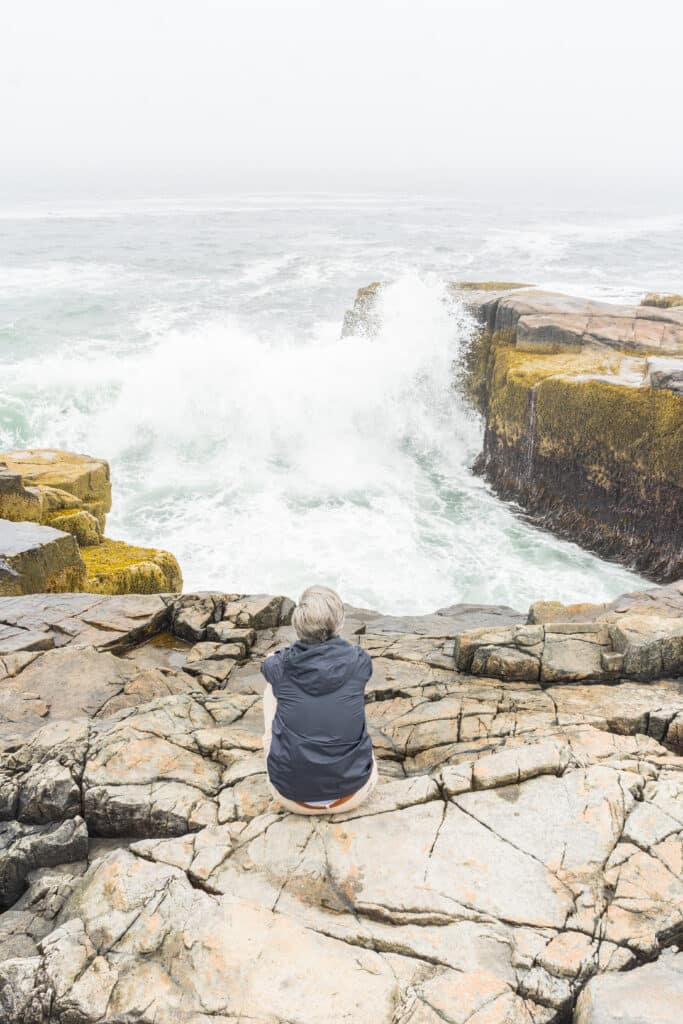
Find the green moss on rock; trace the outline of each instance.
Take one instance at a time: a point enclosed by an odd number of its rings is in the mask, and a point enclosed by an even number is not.
[[[648,462],[652,422],[650,395],[644,390],[619,386],[595,380],[549,379],[539,386],[537,404],[537,441],[539,453],[548,456],[574,458],[591,467],[594,481],[609,490],[611,470],[620,464],[635,465],[644,473]]]
[[[683,395],[667,389],[654,391],[654,466],[660,477],[683,489]]]
[[[57,511],[44,514],[42,522],[46,524],[75,536],[80,546],[84,547],[101,544],[102,538],[102,529],[98,519],[86,510],[77,508]]]
[[[182,575],[177,561],[173,555],[166,551],[132,546],[120,541],[105,539],[101,544],[83,549],[81,553],[87,572],[87,581],[83,589],[89,592],[107,594],[178,592],[182,590]]]
[[[560,379],[563,375],[580,373],[591,374],[608,372],[614,362],[615,357],[591,352],[577,355],[573,353],[547,354],[534,354],[503,346],[493,348],[493,364],[488,383],[489,392],[487,414],[488,426],[509,445],[517,444],[527,430],[529,414],[530,393],[535,390],[540,398],[541,391],[551,379]],[[557,413],[561,421],[565,418],[560,408]],[[540,419],[537,426],[540,432]]]
[[[545,380],[538,387],[536,410],[536,441],[540,454],[554,457],[579,459],[595,482],[610,490],[612,473],[624,467],[639,474],[645,499],[648,486],[655,478],[680,487],[683,482],[683,399],[672,392],[625,386],[599,380],[558,377]]]
[[[663,308],[670,308],[683,305],[683,295],[675,294],[653,293],[648,293],[641,301],[640,305],[645,306]]]

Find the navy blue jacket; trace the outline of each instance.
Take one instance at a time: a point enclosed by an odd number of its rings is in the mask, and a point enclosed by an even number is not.
[[[354,793],[367,782],[372,768],[372,746],[365,719],[364,696],[365,685],[372,674],[372,661],[364,650],[339,636],[317,644],[298,642],[277,652],[262,663],[261,672],[272,687],[278,704],[272,727],[272,742],[267,761],[268,774],[274,786],[284,797],[302,802],[332,800]]]

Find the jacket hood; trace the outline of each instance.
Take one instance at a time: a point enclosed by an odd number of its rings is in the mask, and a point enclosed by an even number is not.
[[[314,695],[330,693],[340,688],[360,666],[364,653],[363,649],[338,636],[318,644],[306,644],[299,641],[287,649],[283,662],[283,669],[294,683],[307,693]]]

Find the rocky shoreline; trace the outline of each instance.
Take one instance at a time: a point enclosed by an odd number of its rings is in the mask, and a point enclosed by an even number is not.
[[[625,1021],[674,1024],[683,998],[683,684],[683,583],[624,597],[610,606],[570,608],[539,603],[525,616],[510,609],[456,606],[428,615],[403,618],[348,606],[344,635],[370,652],[375,670],[367,692],[367,716],[380,771],[380,784],[367,804],[332,821],[285,814],[267,793],[262,752],[261,659],[292,638],[290,599],[281,596],[221,594],[109,596],[86,593],[0,598],[0,963],[0,1018],[18,1024],[269,1022],[381,1024],[607,1024]],[[638,682],[615,670],[608,683],[572,670],[570,645],[551,678],[514,678],[510,636],[529,652],[530,631],[545,629],[545,645],[563,619],[572,630],[561,642],[595,643],[579,621],[607,630],[617,617],[633,651],[659,652],[658,669]]]
[[[182,592],[180,568],[169,552],[134,547],[104,536],[112,490],[104,461],[49,449],[0,455],[0,1021],[14,1024],[472,1024],[679,1024],[683,1002],[683,607],[681,493],[682,388],[678,353],[683,311],[659,297],[655,305],[619,312],[505,283],[456,287],[482,326],[469,355],[463,384],[487,420],[480,469],[500,493],[521,503],[538,521],[670,583],[600,604],[536,603],[528,610],[456,604],[428,615],[396,616],[347,605],[344,635],[373,657],[366,709],[380,781],[367,804],[332,819],[289,815],[269,796],[262,747],[262,658],[294,639],[289,596]],[[376,285],[362,290],[344,328],[375,330]]]
[[[526,289],[500,292],[472,292],[465,301],[483,328],[470,354],[469,393],[482,410],[486,422],[483,451],[476,466],[502,498],[517,501],[536,523],[605,557],[621,562],[661,583],[681,578],[683,571],[683,306],[618,306]]]
[[[683,307],[680,296],[648,295],[641,306],[621,306],[562,295],[506,282],[452,283],[451,292],[463,301],[479,326],[467,356],[461,383],[467,396],[485,419],[484,447],[474,467],[503,499],[515,502],[532,521],[606,558],[620,562],[659,583],[683,577]],[[372,334],[379,328],[376,306],[380,283],[361,288],[344,321],[344,333],[363,331]]]
[[[106,515],[111,509],[110,467],[106,461],[88,456],[54,449],[31,449],[0,454],[0,597],[28,593],[75,592],[83,591],[108,594],[131,593],[156,593],[182,590],[182,575],[175,557],[166,551],[131,546],[105,537]]]

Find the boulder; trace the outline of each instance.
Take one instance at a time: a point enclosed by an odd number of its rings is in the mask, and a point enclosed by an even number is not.
[[[558,624],[546,624],[544,631],[544,639],[541,663],[541,679],[545,682],[556,682],[560,681],[573,682],[607,678],[608,671],[604,666],[602,655],[607,651],[609,639],[606,628],[589,624],[587,631],[580,630],[583,624]],[[560,627],[566,625],[569,629],[560,631]]]
[[[48,491],[52,496],[51,505],[55,503],[55,492],[66,494],[77,500],[77,507],[88,509],[98,520],[104,528],[104,517],[111,507],[111,483],[108,463],[88,456],[54,449],[30,449],[3,453],[0,459],[12,473],[19,474],[25,486],[37,488],[42,492]]]
[[[104,537],[106,513],[111,509],[111,488],[108,463],[88,456],[51,449],[32,449],[6,453],[0,457],[0,594],[20,594],[44,591],[86,591],[99,594],[158,593],[179,592],[182,588],[182,575],[176,559],[167,551],[133,546]],[[78,568],[77,573],[39,571],[25,556],[19,569],[9,558],[3,556],[3,550],[11,541],[4,539],[10,528],[3,520],[31,520],[53,529],[53,535],[43,534],[43,540],[33,540],[27,525],[23,525],[27,545],[48,544],[50,536],[69,534],[74,540],[61,541],[62,561],[70,550]]]
[[[506,680],[519,680],[534,681],[539,678],[540,666],[538,657],[513,647],[484,645],[478,648],[473,656],[470,668],[471,672],[476,675],[492,676]]]
[[[43,509],[43,500],[39,489],[25,487],[20,474],[11,471],[0,456],[0,519],[15,521],[31,521],[40,522]]]
[[[272,597],[268,595],[255,595],[241,598],[225,604],[222,616],[223,620],[234,624],[239,627],[256,629],[273,628],[289,624],[295,605],[290,599],[282,596]]]
[[[654,307],[666,309],[679,306],[683,306],[683,295],[676,294],[654,293],[648,293],[641,301],[641,306]]]
[[[454,637],[454,657],[457,670],[503,679],[539,679],[545,684],[568,682],[608,682],[622,677],[641,681],[683,675],[683,584],[677,582],[656,590],[623,596],[611,604],[597,605],[586,604],[566,606],[553,602],[538,602],[531,606],[528,620],[534,625],[465,631]]]
[[[682,484],[680,455],[683,432],[683,393],[680,382],[683,349],[683,308],[627,307],[530,290],[504,293],[480,304],[479,318],[483,325],[469,352],[465,387],[486,418],[484,449],[475,465],[500,495],[519,504],[541,525],[662,581],[678,579],[683,572],[683,528],[679,528]]]
[[[658,962],[644,965],[626,973],[600,975],[590,980],[578,999],[573,1019],[575,1024],[679,1024],[683,1005],[683,952],[676,955],[662,956]]]
[[[140,593],[145,594],[178,592],[182,590],[182,575],[177,561],[173,555],[166,551],[132,546],[122,542],[104,538],[101,542],[83,549],[82,556],[87,572],[87,579],[83,588],[89,592],[103,594],[117,594]]]
[[[33,522],[16,522],[0,519],[0,596],[51,592],[63,590],[79,591],[83,589],[85,581],[85,567],[75,540],[71,535]]]
[[[570,760],[570,752],[568,747],[562,746],[555,742],[542,742],[508,750],[479,759],[473,766],[471,778],[471,789],[485,789],[517,783],[527,779],[547,774],[562,775]]]
[[[81,547],[101,544],[104,539],[99,520],[90,512],[82,508],[58,510],[44,514],[44,521],[55,528],[73,535]]]
[[[208,627],[213,623],[221,622],[223,608],[225,604],[224,595],[206,593],[200,594],[184,595],[174,602],[172,613],[172,624],[173,632],[180,638],[189,642],[203,641],[206,637]],[[234,598],[238,595],[227,595],[228,604]],[[230,622],[227,627],[231,630],[235,628],[234,623]]]

